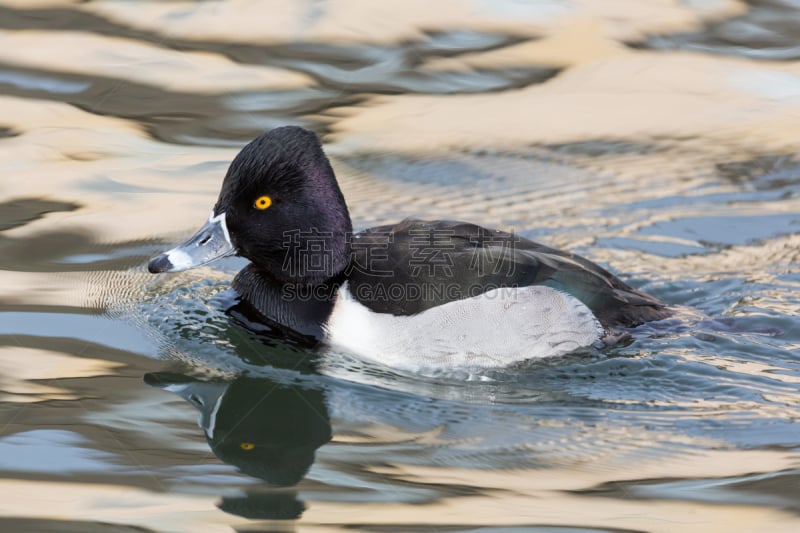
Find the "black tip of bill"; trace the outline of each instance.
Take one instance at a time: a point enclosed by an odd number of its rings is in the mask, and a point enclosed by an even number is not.
[[[171,271],[174,268],[167,254],[161,254],[151,259],[148,265],[148,271],[151,273],[162,273]]]

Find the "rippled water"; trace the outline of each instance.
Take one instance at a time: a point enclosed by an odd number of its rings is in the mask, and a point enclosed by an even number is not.
[[[796,37],[800,6],[789,0],[691,2],[593,1],[291,2],[93,2],[0,0],[0,487],[0,529],[11,531],[415,531],[796,531],[800,525],[800,156],[800,42]],[[230,304],[229,278],[245,263],[237,258],[169,277],[146,274],[145,259],[193,231],[208,214],[228,163],[241,145],[266,128],[289,123],[310,127],[323,136],[358,229],[411,216],[461,218],[504,229],[588,256],[678,309],[674,319],[638,328],[623,345],[471,376],[416,377],[334,353],[313,353],[252,334],[223,312]]]

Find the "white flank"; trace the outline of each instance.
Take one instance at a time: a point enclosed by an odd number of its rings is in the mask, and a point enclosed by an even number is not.
[[[573,296],[545,286],[494,289],[475,297],[450,302],[411,316],[398,316],[373,312],[353,298],[345,283],[340,290],[326,330],[326,340],[329,345],[354,355],[379,362],[390,367],[412,371],[431,370],[496,368],[525,360],[563,355],[578,348],[589,346],[601,338],[604,333],[599,321],[585,305]]]

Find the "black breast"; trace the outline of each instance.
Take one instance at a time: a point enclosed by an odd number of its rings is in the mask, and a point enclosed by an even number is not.
[[[339,277],[327,283],[315,285],[287,283],[275,279],[268,273],[250,264],[237,274],[233,282],[233,287],[242,299],[242,304],[234,311],[246,317],[247,321],[260,323],[296,341],[306,344],[313,344],[323,337],[323,326],[332,312],[334,301],[340,282]]]

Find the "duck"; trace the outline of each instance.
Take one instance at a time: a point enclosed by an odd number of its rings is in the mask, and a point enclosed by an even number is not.
[[[331,165],[316,134],[298,126],[283,126],[263,133],[242,148],[230,164],[206,223],[189,240],[149,260],[150,273],[170,273],[194,268],[234,254],[250,261],[233,279],[232,286],[238,298],[262,323],[300,336],[316,346],[323,346],[400,369],[496,368],[530,360],[559,356],[590,347],[612,344],[633,326],[670,317],[670,308],[656,298],[631,287],[599,265],[583,257],[531,241],[518,235],[461,221],[409,219],[354,232],[348,208]]]

